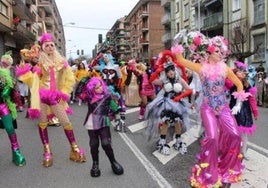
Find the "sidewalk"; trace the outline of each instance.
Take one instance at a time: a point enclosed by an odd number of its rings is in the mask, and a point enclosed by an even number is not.
[[[265,156],[251,149],[248,149],[247,154],[248,152],[249,160],[244,160],[243,163],[245,165],[245,169],[243,174],[242,177],[242,182],[235,184],[232,185],[231,188],[267,188],[268,186],[268,158]]]

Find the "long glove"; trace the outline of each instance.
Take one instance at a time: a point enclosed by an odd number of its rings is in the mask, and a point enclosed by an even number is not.
[[[191,89],[189,89],[185,91],[179,95],[174,98],[173,100],[176,102],[180,101],[181,99],[192,94],[193,90]]]
[[[242,106],[242,102],[239,100],[237,100],[236,105],[231,109],[233,110],[231,110],[233,115],[235,115],[240,112]]]

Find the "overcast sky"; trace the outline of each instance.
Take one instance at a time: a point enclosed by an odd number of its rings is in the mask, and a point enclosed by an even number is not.
[[[63,24],[67,26],[64,27],[65,35],[67,52],[67,57],[70,57],[70,51],[72,58],[77,58],[76,53],[77,49],[81,50],[82,49],[84,50],[84,54],[87,55],[92,56],[92,50],[98,41],[98,34],[103,34],[103,38],[105,38],[105,35],[108,31],[114,24],[116,20],[129,14],[130,11],[132,10],[139,0],[55,0],[62,19]],[[85,27],[85,29],[79,28],[75,28],[67,27],[72,22],[76,24],[72,26]]]

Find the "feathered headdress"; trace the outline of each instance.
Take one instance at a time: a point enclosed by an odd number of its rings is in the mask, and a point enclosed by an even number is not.
[[[13,58],[11,57],[12,53],[12,51],[10,51],[6,52],[3,56],[2,54],[1,61],[1,66],[5,68],[6,68],[10,67],[13,63]]]

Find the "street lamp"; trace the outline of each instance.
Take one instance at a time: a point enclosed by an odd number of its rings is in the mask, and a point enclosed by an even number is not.
[[[75,25],[75,23],[73,22],[69,22],[64,24],[63,23],[63,27],[70,25]]]

